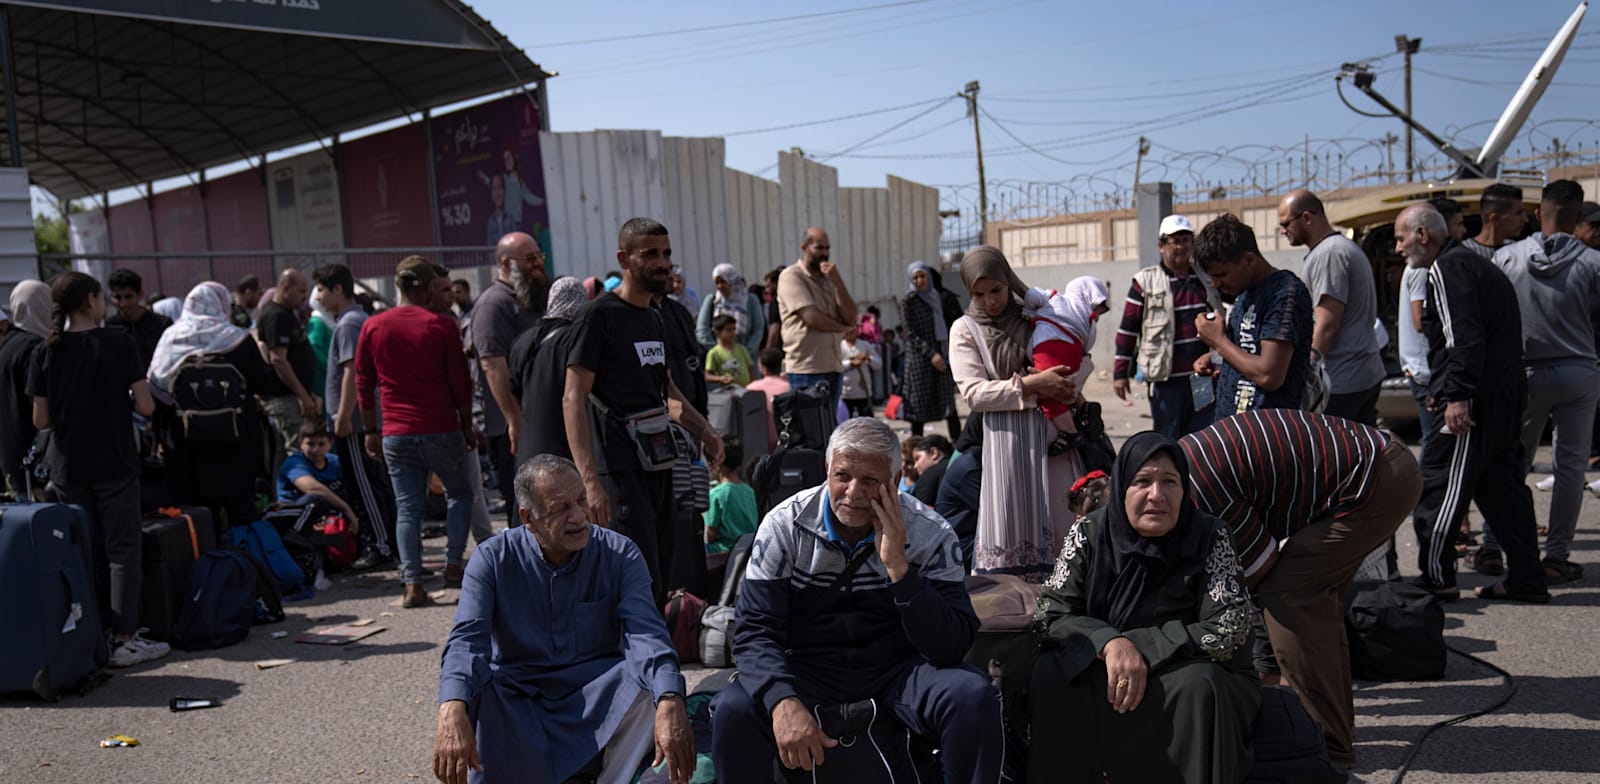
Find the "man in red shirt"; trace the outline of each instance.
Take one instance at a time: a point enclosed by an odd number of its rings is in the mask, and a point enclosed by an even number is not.
[[[431,602],[421,583],[421,527],[430,474],[438,475],[446,491],[448,532],[446,582],[459,584],[473,493],[466,468],[470,450],[482,447],[483,438],[473,425],[471,381],[454,319],[430,308],[435,299],[451,296],[449,277],[426,260],[415,255],[400,261],[395,280],[404,304],[369,318],[362,328],[355,359],[357,393],[367,432],[365,447],[369,455],[386,463],[398,502],[397,533],[405,589],[403,606],[411,609]],[[377,416],[380,401],[383,421],[380,437]]]

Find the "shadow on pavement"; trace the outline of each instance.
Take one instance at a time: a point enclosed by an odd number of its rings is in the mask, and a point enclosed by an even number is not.
[[[1569,778],[1561,774],[1600,773],[1600,756],[1593,753],[1595,734],[1593,730],[1533,728],[1522,726],[1490,726],[1492,715],[1472,723],[1444,728],[1430,736],[1408,770],[1414,772],[1428,771],[1440,773],[1473,774],[1549,771],[1563,771],[1549,780],[1556,781],[1593,780]],[[1382,761],[1373,761],[1391,768],[1399,763],[1424,725],[1361,728],[1358,734],[1358,753],[1363,761],[1357,772],[1368,772],[1386,768],[1368,767],[1367,759],[1380,756],[1380,751],[1366,744],[1401,741],[1406,745],[1382,747]]]
[[[204,698],[219,697],[225,700],[241,694],[241,685],[233,681],[215,678],[151,673],[146,675],[114,676],[108,681],[81,697],[70,697],[54,703],[23,699],[0,700],[0,708],[27,707],[38,709],[99,708],[110,707],[151,707],[153,695],[183,696]]]

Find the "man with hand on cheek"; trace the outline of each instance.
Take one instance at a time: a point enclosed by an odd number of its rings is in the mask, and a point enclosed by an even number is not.
[[[650,575],[637,546],[620,534],[590,524],[584,484],[573,462],[547,453],[526,461],[516,473],[515,492],[522,525],[482,543],[468,566],[453,629],[445,647],[441,676],[439,721],[433,756],[434,775],[447,784],[508,781],[559,784],[581,775],[605,784],[631,782],[653,741],[655,766],[666,760],[668,777],[675,784],[687,782],[695,767],[693,735],[684,706],[685,686],[668,632],[652,598]]]
[[[896,492],[902,460],[894,432],[880,420],[859,418],[842,423],[829,439],[827,484],[795,495],[770,512],[757,534],[736,610],[733,655],[740,677],[716,697],[713,709],[713,758],[721,779],[740,782],[770,780],[774,753],[786,768],[809,770],[828,763],[852,768],[829,770],[847,780],[884,780],[905,771],[895,754],[866,754],[839,763],[842,704],[872,714],[874,723],[897,720],[911,731],[939,742],[947,781],[997,782],[1003,749],[998,695],[988,677],[961,662],[975,637],[978,622],[966,592],[960,551],[954,531],[933,512]],[[857,737],[884,730],[884,726],[843,728]]]

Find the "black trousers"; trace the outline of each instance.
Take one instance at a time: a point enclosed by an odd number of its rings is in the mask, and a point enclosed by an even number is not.
[[[517,513],[517,503],[514,487],[514,478],[518,464],[515,458],[515,445],[510,441],[509,432],[487,437],[487,455],[496,480],[496,486],[504,502],[508,529],[514,529],[522,524]]]
[[[1438,433],[1428,440],[1422,454],[1423,491],[1412,520],[1419,544],[1419,570],[1434,587],[1456,586],[1456,541],[1459,535],[1458,521],[1469,503],[1475,501],[1505,553],[1507,565],[1506,585],[1513,590],[1542,594],[1547,589],[1538,553],[1532,496],[1524,480],[1525,457],[1521,437],[1527,390],[1526,381],[1520,378],[1500,388],[1481,392],[1469,405],[1475,427],[1466,434]]]
[[[652,471],[636,470],[602,473],[601,479],[610,500],[611,528],[628,537],[638,546],[650,572],[653,592],[658,607],[664,604],[678,539],[675,529],[678,519],[673,496],[671,471]]]
[[[354,430],[343,439],[335,439],[335,449],[340,458],[347,499],[353,506],[361,521],[358,538],[364,548],[372,548],[385,558],[398,557],[396,533],[397,509],[392,485],[386,468],[369,457],[365,452],[362,434]]]
[[[1329,416],[1335,416],[1373,427],[1377,427],[1377,402],[1382,384],[1376,384],[1369,389],[1348,393],[1330,394],[1323,413]]]

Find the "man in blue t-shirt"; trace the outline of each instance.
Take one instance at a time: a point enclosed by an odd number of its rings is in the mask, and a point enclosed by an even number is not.
[[[352,534],[359,528],[359,521],[353,508],[343,496],[344,490],[339,456],[330,453],[334,441],[323,423],[308,419],[300,429],[300,450],[286,459],[280,469],[277,479],[277,500],[281,503],[300,506],[321,504],[331,511],[337,511],[349,522]]]
[[[1220,315],[1208,311],[1195,318],[1199,338],[1213,349],[1194,363],[1197,374],[1217,376],[1217,419],[1252,410],[1272,408],[1302,408],[1311,350],[1312,308],[1308,288],[1291,272],[1274,268],[1259,252],[1253,229],[1228,213],[1208,223],[1195,238],[1194,256],[1224,299],[1234,299],[1225,327]],[[1224,365],[1215,367],[1211,356],[1219,354]]]

